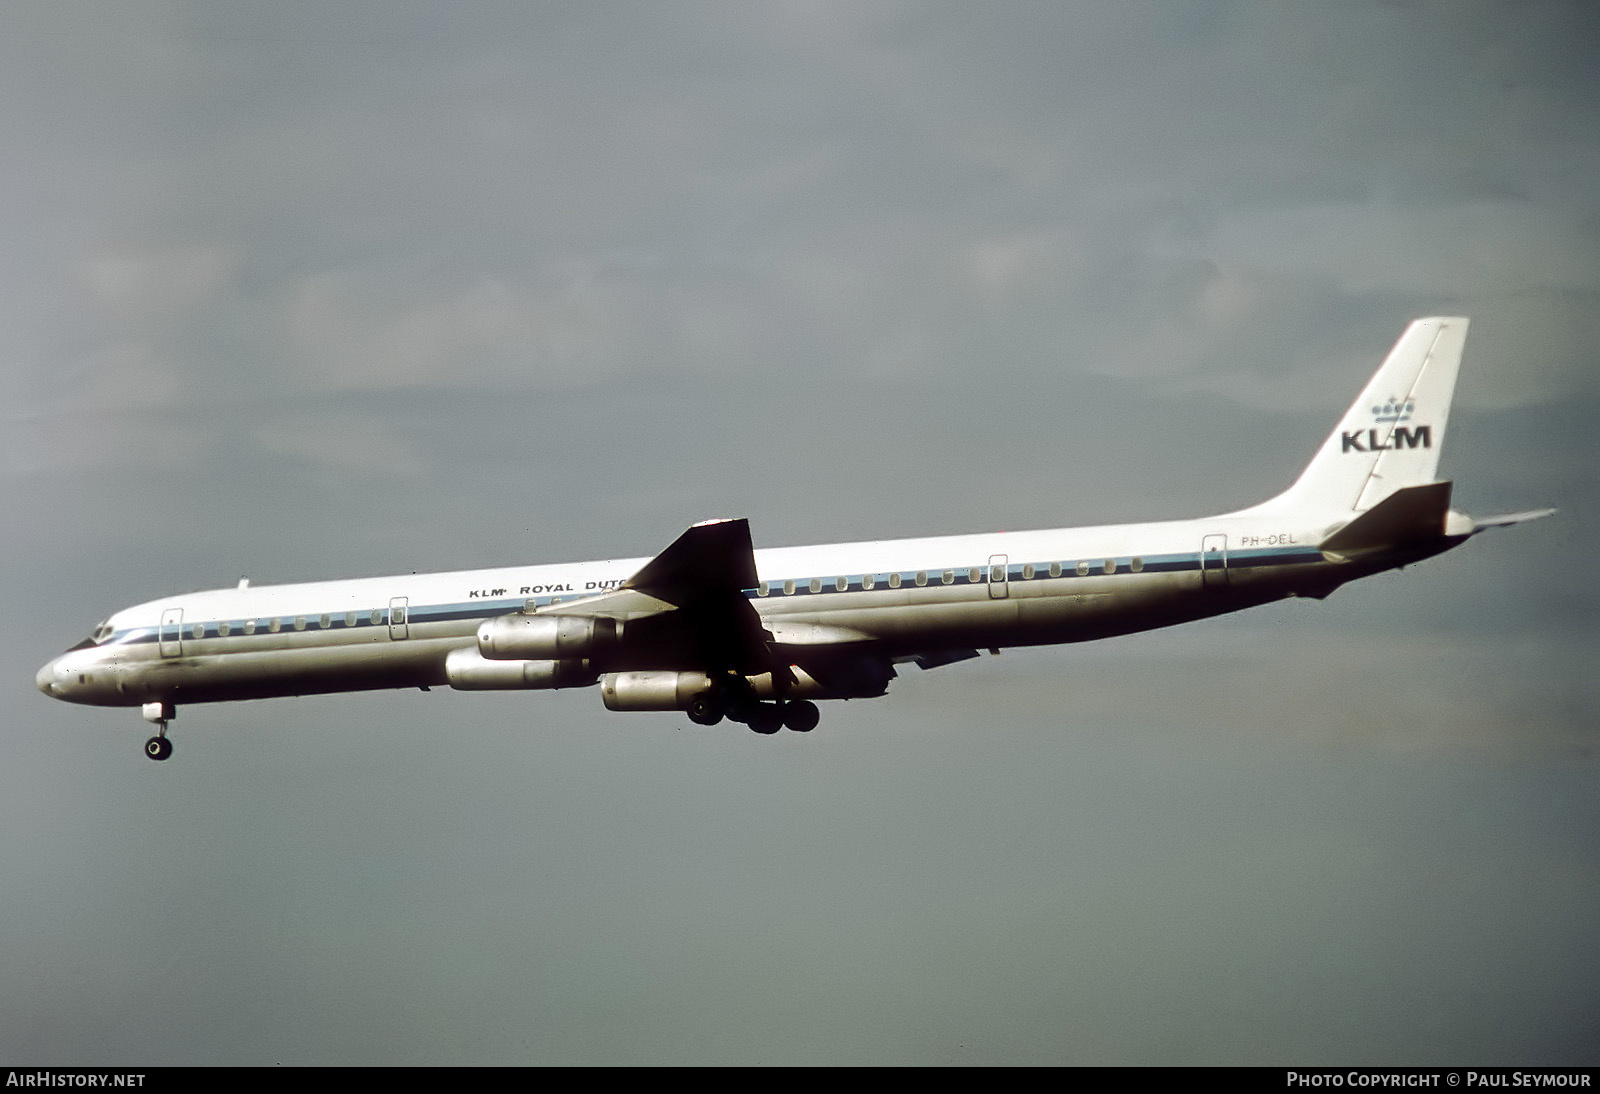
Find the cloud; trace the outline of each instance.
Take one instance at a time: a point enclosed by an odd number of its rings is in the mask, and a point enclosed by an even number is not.
[[[216,245],[156,245],[147,247],[101,251],[85,259],[84,277],[98,303],[119,323],[134,328],[203,322],[205,310],[231,285],[241,259],[237,247]]]
[[[319,471],[336,475],[352,473],[362,477],[377,477],[415,480],[425,477],[426,465],[412,444],[389,423],[357,414],[319,412],[309,419],[302,416],[282,416],[253,430],[254,439],[267,451],[296,461],[316,464]]]
[[[1356,294],[1401,293],[1460,298],[1476,294],[1600,292],[1600,234],[1578,209],[1551,209],[1524,201],[1473,201],[1438,205],[1328,204],[1235,213],[1209,233],[1200,246],[1224,260],[1282,272],[1330,271],[1342,289]]]
[[[174,1061],[1016,1062],[1578,1057],[1591,1048],[1595,989],[1594,611],[1583,566],[1595,497],[1600,191],[1593,16],[1578,4],[1334,6],[888,3],[512,5],[341,1],[314,5],[1,4],[0,356],[7,564],[18,594],[0,641],[13,668],[0,787],[5,829],[37,837],[0,842],[0,982],[0,1043],[13,1057]],[[806,740],[605,712],[592,691],[531,695],[378,693],[185,708],[177,761],[159,772],[137,757],[138,713],[64,707],[25,686],[32,668],[118,604],[203,584],[649,552],[701,516],[750,513],[761,544],[1160,517],[1248,503],[1282,487],[1412,317],[1444,309],[1475,320],[1446,458],[1464,505],[1563,505],[1563,514],[1333,596],[1138,637],[908,672],[886,699],[839,704]]]

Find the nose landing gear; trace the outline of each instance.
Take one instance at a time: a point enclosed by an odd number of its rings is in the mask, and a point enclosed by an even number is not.
[[[144,747],[145,755],[154,761],[164,761],[172,755],[174,745],[166,736],[168,722],[177,715],[173,703],[157,701],[143,704],[142,715],[145,720],[158,726],[157,734],[146,741]]]

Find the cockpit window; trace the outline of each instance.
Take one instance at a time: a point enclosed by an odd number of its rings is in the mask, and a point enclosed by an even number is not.
[[[96,625],[90,635],[72,647],[67,652],[91,648],[103,644],[113,636],[114,630],[108,619]]]

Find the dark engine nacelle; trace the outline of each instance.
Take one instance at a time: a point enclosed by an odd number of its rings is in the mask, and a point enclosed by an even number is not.
[[[613,649],[619,642],[620,627],[617,621],[609,618],[549,615],[526,615],[518,613],[489,619],[477,631],[478,651],[483,657],[494,660],[555,660],[591,657]]]
[[[548,689],[589,686],[596,682],[597,676],[587,659],[578,658],[539,660],[490,660],[481,656],[476,648],[464,647],[450,652],[445,659],[446,678],[450,686],[459,690],[489,690]]]

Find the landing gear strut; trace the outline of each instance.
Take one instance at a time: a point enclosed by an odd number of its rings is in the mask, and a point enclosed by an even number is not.
[[[172,755],[174,745],[166,736],[168,723],[176,714],[174,705],[167,702],[151,702],[143,705],[142,714],[145,720],[153,723],[158,727],[157,734],[146,741],[144,747],[145,755],[155,761],[164,761]]]

